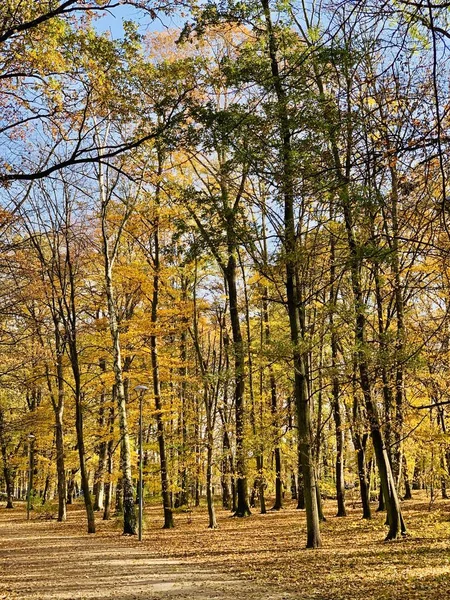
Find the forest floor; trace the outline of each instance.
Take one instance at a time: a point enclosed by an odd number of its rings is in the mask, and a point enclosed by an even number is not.
[[[436,500],[432,505],[423,493],[416,493],[416,499],[403,503],[404,516],[409,532],[406,539],[385,543],[384,515],[375,513],[372,521],[362,521],[358,504],[353,507],[351,501],[348,518],[336,518],[334,502],[325,502],[326,522],[322,524],[322,549],[305,551],[305,515],[289,501],[285,510],[259,515],[256,508],[251,518],[232,519],[226,511],[218,511],[219,528],[213,531],[206,528],[207,516],[204,507],[176,515],[176,529],[161,530],[161,509],[155,506],[147,508],[143,543],[134,538],[122,536],[118,519],[105,522],[98,519],[96,535],[86,535],[83,507],[79,504],[70,508],[66,524],[47,519],[39,510],[33,511],[31,521],[27,522],[23,504],[12,510],[0,509],[0,599],[6,600],[166,600],[445,600],[450,597],[450,501]]]

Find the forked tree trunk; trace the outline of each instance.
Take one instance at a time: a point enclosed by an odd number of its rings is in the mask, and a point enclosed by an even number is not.
[[[400,505],[390,463],[381,432],[381,426],[376,406],[373,400],[368,366],[366,360],[365,347],[366,343],[365,336],[365,325],[364,304],[360,279],[359,254],[353,232],[353,226],[346,192],[344,191],[343,203],[347,234],[350,249],[352,286],[356,311],[355,334],[357,346],[357,359],[359,371],[359,378],[369,423],[374,450],[380,478],[382,491],[386,506],[389,525],[389,529],[386,539],[394,539],[401,533],[405,535],[406,531],[400,509]]]
[[[394,478],[382,434],[381,425],[376,405],[372,396],[372,387],[366,353],[366,327],[365,304],[361,281],[361,253],[355,237],[349,185],[351,178],[351,162],[350,155],[352,144],[352,130],[349,126],[346,131],[347,143],[344,167],[341,161],[341,153],[337,143],[335,131],[331,122],[329,129],[330,141],[330,147],[337,178],[340,185],[338,193],[343,211],[349,251],[351,284],[353,295],[355,314],[355,357],[359,373],[359,380],[369,425],[388,516],[389,530],[386,539],[394,539],[401,533],[406,534],[405,527],[402,516]],[[321,77],[316,68],[316,81],[319,89],[320,99],[324,106],[328,106]],[[347,109],[350,115],[351,108],[349,99]]]

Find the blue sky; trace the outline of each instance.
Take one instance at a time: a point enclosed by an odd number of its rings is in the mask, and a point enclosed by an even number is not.
[[[178,15],[168,16],[160,12],[157,19],[152,21],[149,15],[130,6],[124,5],[117,7],[110,11],[108,11],[96,21],[96,28],[100,31],[109,31],[113,39],[121,38],[123,35],[123,21],[132,20],[140,23],[142,33],[150,31],[161,31],[165,29],[182,28],[184,21]]]

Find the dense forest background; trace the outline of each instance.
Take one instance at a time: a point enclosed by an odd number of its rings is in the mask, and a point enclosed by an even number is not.
[[[125,20],[119,40],[98,25],[116,9],[114,0],[5,0],[0,8],[0,279],[0,415],[1,483],[8,507],[26,497],[35,506],[57,499],[57,520],[66,519],[66,505],[83,496],[89,532],[95,533],[95,521],[122,512],[124,533],[136,534],[139,429],[143,429],[144,498],[162,498],[164,528],[174,526],[173,510],[207,501],[209,527],[216,528],[215,503],[244,518],[252,511],[280,510],[291,496],[307,514],[306,546],[321,546],[322,498],[336,498],[338,516],[346,516],[346,493],[359,494],[365,520],[376,507],[387,512],[387,539],[407,534],[400,501],[422,488],[446,498],[450,475],[450,439],[448,433],[450,329],[448,146],[450,5],[444,1],[328,2],[227,2],[202,4],[126,2],[134,19]],[[181,23],[179,29],[164,28],[165,19]]]

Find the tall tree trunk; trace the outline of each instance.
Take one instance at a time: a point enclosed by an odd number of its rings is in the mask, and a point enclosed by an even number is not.
[[[408,500],[412,499],[411,486],[411,485],[408,472],[406,458],[404,454],[403,455],[403,471],[404,483],[405,489],[404,500]]]
[[[235,408],[236,443],[236,459],[237,497],[237,507],[234,516],[243,517],[250,515],[250,511],[248,500],[244,442],[245,438],[244,388],[244,362],[243,343],[239,320],[237,290],[236,273],[236,260],[234,244],[229,244],[229,256],[226,271],[226,277],[228,290],[230,318],[233,340],[233,345],[235,388],[234,394]],[[228,236],[235,236],[229,229]]]
[[[329,129],[331,153],[339,185],[339,197],[343,211],[350,258],[350,271],[355,313],[355,356],[358,367],[360,384],[370,428],[382,489],[386,504],[389,523],[389,529],[386,539],[394,539],[401,533],[406,533],[395,483],[382,433],[381,424],[376,404],[372,396],[372,387],[366,353],[366,326],[365,305],[361,281],[361,253],[356,240],[354,229],[349,183],[351,179],[352,124],[349,117],[346,131],[347,141],[344,167],[341,161],[341,155],[335,135],[335,131],[331,122]],[[316,69],[316,80],[319,90],[321,101],[325,109],[327,102],[321,78]],[[347,113],[351,114],[350,96],[347,95]]]
[[[70,359],[74,381],[75,412],[76,435],[79,461],[81,485],[87,518],[88,526],[88,533],[95,533],[95,518],[89,485],[88,473],[86,467],[86,457],[84,439],[83,416],[83,397],[81,389],[81,378],[78,353],[76,333],[76,324],[74,308],[74,298],[72,298],[72,305],[73,309],[71,321],[72,325],[69,334],[70,338],[68,342]],[[74,294],[74,290],[72,285],[72,294]]]
[[[83,425],[83,397],[81,383],[81,374],[79,358],[78,337],[78,317],[76,300],[77,296],[77,282],[72,255],[71,239],[66,234],[65,239],[65,264],[67,271],[68,296],[61,305],[65,307],[61,312],[61,317],[64,323],[65,335],[74,383],[75,415],[76,435],[80,469],[81,483],[88,524],[88,533],[95,533],[95,518],[89,486],[88,473],[86,467],[86,458]],[[70,212],[66,206],[66,216],[70,219]]]
[[[253,360],[251,346],[251,334],[250,321],[249,302],[245,269],[240,252],[239,254],[239,260],[242,274],[242,278],[244,290],[245,310],[245,316],[247,349],[248,377],[250,400],[250,421],[256,449],[255,455],[256,469],[257,475],[254,483],[250,505],[255,507],[254,498],[257,489],[259,494],[260,510],[261,515],[266,513],[265,492],[265,485],[263,467],[264,469],[264,443],[262,433],[258,436],[257,432],[255,394],[254,389],[253,366]],[[260,389],[260,404],[262,408],[263,397],[262,389]]]
[[[334,374],[332,391],[333,399],[333,415],[335,423],[336,447],[336,488],[338,511],[337,516],[341,517],[346,516],[345,499],[344,463],[344,433],[342,425],[342,421],[339,396],[339,384],[337,376]],[[333,340],[332,343],[332,355],[335,357],[333,350]],[[333,364],[333,368],[335,369],[335,362],[332,358]]]
[[[4,414],[2,409],[0,409],[0,447],[2,456],[3,466],[3,471],[6,490],[7,501],[6,508],[9,509],[13,509],[13,495],[14,489],[13,483],[12,470],[9,463],[8,457],[7,444],[5,436],[5,431]]]
[[[384,498],[387,510],[389,525],[389,530],[386,539],[395,539],[400,533],[404,534],[406,532],[401,513],[400,505],[388,456],[382,435],[380,422],[376,405],[372,398],[372,388],[370,380],[365,350],[366,343],[365,334],[365,324],[364,303],[360,279],[359,253],[354,236],[352,220],[349,205],[349,199],[344,191],[343,203],[345,220],[351,259],[351,275],[356,314],[355,333],[357,348],[357,359],[359,370],[359,378],[370,427],[372,439]]]
[[[388,138],[386,142],[386,149],[390,156],[389,169],[391,177],[391,204],[392,226],[392,237],[387,235],[391,252],[391,260],[394,277],[394,289],[397,327],[395,345],[395,416],[393,432],[394,440],[394,448],[392,454],[392,470],[395,483],[398,489],[400,482],[400,477],[402,465],[402,449],[404,390],[404,347],[406,336],[405,332],[404,315],[405,306],[401,278],[401,270],[399,248],[400,235],[398,211],[399,201],[399,186],[397,170],[393,159],[396,158]]]
[[[281,133],[281,156],[283,177],[281,185],[284,199],[284,244],[286,268],[286,291],[294,369],[294,395],[297,413],[297,422],[302,469],[307,526],[307,547],[318,548],[321,544],[315,472],[311,444],[311,411],[307,379],[307,369],[301,345],[301,317],[300,312],[303,308],[298,281],[298,271],[296,253],[296,241],[294,209],[294,179],[292,146],[286,94],[282,84],[277,55],[277,41],[272,22],[269,0],[261,0],[266,26],[268,49],[273,84],[277,100],[278,119]]]
[[[94,484],[93,488],[94,502],[94,511],[104,511],[104,502],[105,486],[104,482],[107,457],[107,443],[103,438],[98,445],[98,461],[96,470],[94,476]],[[101,436],[104,437],[105,421],[105,404],[106,398],[104,389],[102,389],[100,401],[99,413],[97,422]],[[106,370],[106,360],[100,360],[100,368],[104,373]]]
[[[66,520],[66,478],[65,471],[64,448],[63,416],[65,391],[64,390],[64,376],[62,360],[62,352],[57,350],[57,370],[58,392],[58,401],[56,406],[54,406],[55,418],[55,432],[56,454],[57,479],[58,501],[58,515],[57,519],[60,523]]]
[[[193,292],[194,318],[193,319],[193,339],[199,365],[203,381],[204,392],[203,394],[206,418],[206,443],[207,453],[206,476],[206,491],[208,514],[209,521],[207,526],[211,529],[217,528],[217,524],[214,506],[213,481],[213,458],[214,430],[217,412],[217,406],[220,387],[219,377],[216,385],[212,385],[208,376],[210,374],[215,375],[220,374],[222,369],[223,344],[223,330],[220,326],[220,340],[219,355],[218,360],[215,350],[212,351],[213,359],[212,372],[208,373],[208,364],[202,354],[199,337],[198,324],[198,315],[196,298],[197,282],[197,261],[195,267],[195,278]],[[210,348],[206,354],[210,356]]]
[[[207,457],[206,480],[206,490],[208,513],[209,522],[208,525],[209,528],[213,529],[217,528],[217,524],[214,507],[213,487],[212,482],[212,468],[213,446],[213,434],[212,429],[208,426],[207,439]]]
[[[381,365],[381,375],[383,387],[384,411],[384,436],[387,454],[392,466],[392,417],[393,399],[390,379],[387,365],[386,364],[386,357],[388,354],[388,346],[386,340],[386,334],[383,313],[383,302],[378,262],[374,263],[374,273],[375,293],[377,308],[379,346],[382,364]],[[374,231],[371,235],[375,236]]]
[[[164,424],[161,412],[162,408],[157,347],[156,336],[152,335],[150,339],[151,361],[152,365],[153,385],[157,426],[157,433],[159,449],[163,507],[164,513],[164,523],[163,527],[165,529],[174,527],[171,501],[169,489],[169,483],[165,442]],[[155,299],[155,290],[153,294],[152,319],[152,323],[156,322],[157,291]],[[155,317],[153,321],[153,314],[155,310]]]
[[[73,366],[75,383],[75,398],[76,420],[76,425],[77,443],[79,459],[81,481],[81,485],[87,518],[88,524],[88,533],[95,533],[95,519],[89,485],[88,475],[86,466],[83,424],[83,417],[82,396],[80,386],[80,380],[78,367],[77,365]]]
[[[159,448],[162,496],[164,515],[164,523],[163,528],[174,528],[167,462],[165,439],[164,423],[162,413],[162,407],[161,388],[159,372],[159,362],[157,342],[157,338],[154,334],[150,336],[150,348],[154,398],[156,415],[158,444]],[[155,196],[155,205],[156,212],[153,224],[153,259],[154,263],[153,286],[153,290],[151,304],[151,322],[155,331],[158,318],[159,292],[160,278],[160,249],[159,226],[159,212],[161,185],[160,178],[162,174],[163,160],[160,151],[158,151],[158,179]]]
[[[281,436],[278,409],[277,387],[272,362],[273,361],[269,361],[268,368],[269,372],[270,402],[274,443],[275,475],[275,501],[272,510],[281,510],[283,507],[283,494],[282,469],[281,451],[280,444]],[[262,330],[262,340],[266,348],[270,348],[271,338],[268,299],[269,291],[267,286],[263,286],[262,293],[262,319],[263,323]],[[268,254],[266,236],[265,211],[265,204],[264,202],[262,217],[263,245],[263,263],[265,269],[268,263]],[[262,392],[261,394],[261,404],[262,402]]]
[[[5,453],[6,448],[2,444],[1,450],[4,464],[3,471],[6,490],[6,509],[14,509],[13,500],[13,483],[11,470],[7,463],[6,452]]]
[[[332,378],[332,408],[335,425],[336,453],[336,461],[335,465],[336,473],[336,492],[338,509],[337,516],[346,516],[345,497],[344,464],[344,431],[342,425],[342,419],[340,403],[340,389],[338,371],[338,336],[334,320],[338,292],[336,282],[336,242],[334,234],[331,232],[330,239],[330,315],[329,317],[331,334],[331,356]],[[334,218],[333,208],[329,217]]]
[[[67,502],[65,502],[69,505],[73,504],[74,497],[75,483],[75,476],[78,470],[78,468],[74,469],[71,469],[67,482]]]
[[[306,508],[305,505],[304,477],[303,472],[302,455],[300,447],[300,442],[297,438],[297,466],[298,470],[297,485],[297,504],[296,508],[299,510],[303,510]],[[318,517],[320,522],[319,515]]]
[[[56,401],[51,393],[55,420],[55,434],[56,456],[58,503],[58,515],[57,519],[60,523],[66,520],[66,479],[64,451],[64,438],[63,419],[65,399],[64,369],[63,362],[64,346],[60,330],[60,322],[55,312],[54,319],[55,345],[56,355],[57,400]]]
[[[365,454],[368,435],[366,433],[362,436],[355,434],[354,443],[357,453],[358,476],[360,487],[360,491],[363,513],[363,519],[370,519],[372,518],[370,503],[370,484]]]
[[[110,265],[105,266],[106,287],[107,291],[110,331],[113,344],[114,368],[116,392],[119,420],[119,427],[121,439],[121,456],[123,503],[123,534],[136,535],[137,520],[134,502],[134,489],[132,477],[130,441],[129,434],[126,402],[123,375],[119,330],[115,311],[114,296],[112,282],[112,274]]]
[[[107,443],[107,478],[105,482],[105,492],[104,507],[103,520],[110,520],[110,515],[112,500],[113,484],[112,480],[113,472],[114,439],[114,432],[115,410],[114,406],[115,400],[115,386],[113,386],[112,395],[113,402],[110,408],[109,417],[109,439]]]
[[[231,505],[232,501],[231,494],[231,485],[230,481],[231,475],[229,467],[230,462],[229,459],[230,448],[229,445],[228,435],[225,430],[222,436],[222,449],[221,472],[222,501],[222,507],[226,509],[231,510]]]
[[[369,434],[361,432],[361,423],[362,419],[360,403],[358,397],[357,389],[358,385],[357,380],[357,363],[354,356],[353,365],[352,387],[353,403],[352,415],[348,406],[344,404],[347,414],[347,420],[350,425],[350,430],[354,447],[357,453],[357,464],[359,484],[363,513],[363,519],[371,519],[370,494],[370,468],[368,469],[366,461],[366,447]]]
[[[103,171],[100,164],[99,169],[99,188],[101,204],[102,250],[104,265],[104,278],[107,301],[109,326],[113,352],[113,364],[119,421],[119,427],[121,439],[121,467],[123,498],[123,534],[135,535],[137,531],[137,518],[134,500],[134,489],[132,475],[130,440],[128,425],[127,409],[119,328],[113,280],[113,266],[117,255],[120,232],[116,234],[116,239],[111,250],[107,229],[107,209],[110,197],[104,181]],[[126,222],[126,216],[122,223]]]
[[[221,483],[222,487],[222,507],[234,512],[236,508],[233,478],[234,468],[232,452],[228,429],[228,390],[229,356],[229,337],[226,328],[225,318],[220,315],[219,320],[221,335],[223,342],[225,358],[225,374],[223,398],[223,409],[218,411],[221,417],[223,430],[222,439]]]
[[[179,460],[181,463],[181,469],[180,476],[181,490],[179,496],[179,506],[183,506],[188,505],[189,501],[188,479],[187,456],[188,439],[187,420],[188,422],[187,408],[188,404],[186,391],[187,377],[187,360],[186,337],[186,330],[181,331],[181,346],[180,357],[182,364],[180,371],[181,382],[180,386],[181,406],[181,413],[180,417],[181,421],[182,446],[179,455]],[[185,301],[186,292],[184,288],[183,292]]]
[[[53,379],[50,369],[46,366],[46,378],[55,420],[56,469],[57,473],[58,511],[58,523],[66,520],[67,489],[66,480],[64,449],[64,434],[63,419],[65,399],[65,393],[64,370],[63,359],[65,348],[61,331],[61,315],[53,302],[51,308],[54,330],[55,349],[56,359],[56,380],[57,392],[55,398]]]

